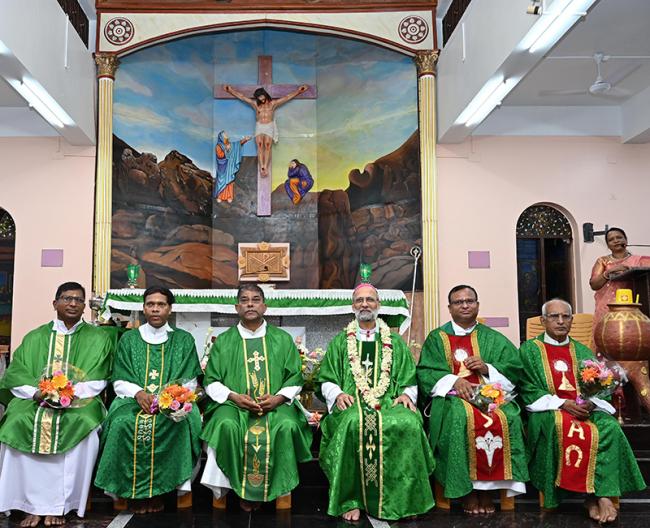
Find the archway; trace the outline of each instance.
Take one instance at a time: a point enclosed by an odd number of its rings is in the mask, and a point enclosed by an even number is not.
[[[526,340],[526,322],[528,318],[540,315],[542,305],[550,299],[557,297],[563,298],[575,306],[573,295],[573,286],[574,282],[572,260],[572,245],[573,237],[571,225],[568,218],[558,209],[549,205],[537,204],[527,208],[519,217],[516,230],[517,246],[517,267],[520,337],[521,341]]]
[[[4,366],[6,354],[9,350],[11,331],[12,300],[13,292],[14,259],[15,249],[15,235],[16,231],[14,221],[11,215],[5,210],[0,207],[0,373]]]

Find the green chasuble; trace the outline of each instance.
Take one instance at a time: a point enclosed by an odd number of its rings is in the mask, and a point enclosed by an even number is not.
[[[597,450],[595,454],[595,470],[590,476],[596,496],[618,497],[627,492],[644,490],[646,486],[630,446],[622,430],[615,417],[603,411],[595,410],[588,421],[578,424],[593,424],[597,430]],[[528,413],[527,440],[531,483],[544,494],[544,508],[555,508],[570,492],[556,486],[560,448],[556,423],[556,416],[560,415],[560,411],[551,410]],[[530,405],[545,395],[556,394],[553,381],[552,366],[548,361],[543,334],[522,344],[520,354],[524,369],[519,392],[525,405]],[[595,359],[590,349],[570,338],[570,348],[575,364],[576,372],[582,359]]]
[[[436,383],[445,376],[453,373],[454,363],[454,352],[451,345],[454,334],[452,323],[448,322],[430,333],[424,343],[417,369],[417,374],[420,403],[422,407],[430,406],[429,425],[429,438],[436,462],[435,478],[444,488],[444,496],[451,498],[463,497],[473,490],[473,480],[484,480],[477,477],[476,460],[477,446],[470,446],[468,440],[471,432],[468,427],[468,417],[472,407],[457,396],[431,397],[432,390]],[[515,386],[521,377],[521,368],[518,351],[510,341],[500,333],[479,323],[469,337],[473,354],[494,367]],[[528,474],[525,447],[519,406],[513,401],[502,406],[493,415],[503,421],[503,444],[501,448],[503,458],[504,480],[519,482],[528,482]],[[481,379],[469,381],[479,383]]]
[[[229,480],[233,490],[243,499],[257,502],[273,500],[277,497],[288,493],[298,485],[299,480],[297,464],[311,460],[312,432],[304,416],[295,404],[282,404],[267,414],[259,416],[238,407],[227,399],[222,405],[212,400],[205,411],[205,426],[201,438],[215,450],[217,464]],[[204,386],[220,382],[233,392],[248,395],[255,399],[267,394],[277,394],[283,387],[302,386],[301,360],[292,338],[286,331],[267,324],[265,337],[244,340],[235,326],[219,336],[213,345],[205,373]]]
[[[96,486],[120,497],[136,499],[150,498],[172,491],[191,477],[201,450],[199,437],[201,429],[200,413],[196,405],[184,421],[175,422],[161,414],[149,415],[142,410],[134,397],[118,398],[112,403],[102,431],[101,442],[102,452],[95,481]],[[112,378],[113,382],[122,381],[133,383],[149,393],[157,393],[168,383],[195,379],[202,373],[193,336],[184,330],[176,329],[168,333],[168,341],[155,345],[146,343],[138,330],[134,329],[125,333],[119,342]]]
[[[322,438],[320,450],[320,463],[329,481],[329,499],[328,514],[338,516],[353,509],[362,509],[377,518],[391,520],[424,513],[433,507],[434,503],[428,476],[433,472],[433,458],[425,436],[420,413],[411,411],[402,405],[393,406],[393,401],[402,394],[407,387],[416,385],[415,366],[411,353],[402,339],[396,334],[391,334],[393,353],[389,388],[380,400],[381,409],[377,410],[368,407],[358,392],[348,357],[346,331],[336,335],[329,345],[318,376],[318,383],[330,382],[337,385],[346,393],[354,397],[355,404],[342,412],[335,405],[322,422]],[[370,388],[377,383],[381,373],[382,345],[378,331],[374,342],[359,342],[361,364],[366,370]]]
[[[85,375],[84,381],[100,381],[109,379],[112,350],[111,342],[102,332],[93,326],[82,322],[71,335],[56,333],[51,322],[28,333],[14,353],[8,369],[0,382],[0,391],[3,401],[10,400],[5,414],[0,422],[0,442],[25,453],[46,454],[58,454],[72,449],[103,421],[106,411],[99,396],[85,401],[82,407],[57,410],[40,406],[32,400],[13,398],[10,389],[25,385],[37,386],[47,366],[50,377],[57,369],[73,366],[83,371]]]

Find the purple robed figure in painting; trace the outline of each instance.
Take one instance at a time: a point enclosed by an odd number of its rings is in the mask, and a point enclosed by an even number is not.
[[[302,164],[297,159],[293,159],[289,164],[288,174],[284,186],[287,194],[294,204],[297,205],[312,187],[314,183],[314,181],[306,165]]]

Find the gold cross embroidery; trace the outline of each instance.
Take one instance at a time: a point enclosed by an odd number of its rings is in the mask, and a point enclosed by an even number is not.
[[[368,456],[369,458],[373,458],[373,454],[377,447],[374,443],[374,441],[373,437],[370,433],[368,436],[368,441],[365,447],[368,452]]]

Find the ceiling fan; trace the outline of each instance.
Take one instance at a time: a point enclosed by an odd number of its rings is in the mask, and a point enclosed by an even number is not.
[[[641,63],[638,63],[625,65],[611,73],[608,77],[603,77],[601,70],[603,63],[613,59],[649,59],[650,57],[642,56],[610,56],[601,52],[597,52],[591,57],[549,57],[549,59],[583,59],[590,58],[594,60],[596,65],[596,78],[592,84],[585,89],[555,90],[543,90],[538,93],[542,96],[590,95],[611,98],[625,98],[634,95],[632,91],[615,86],[641,67]]]

